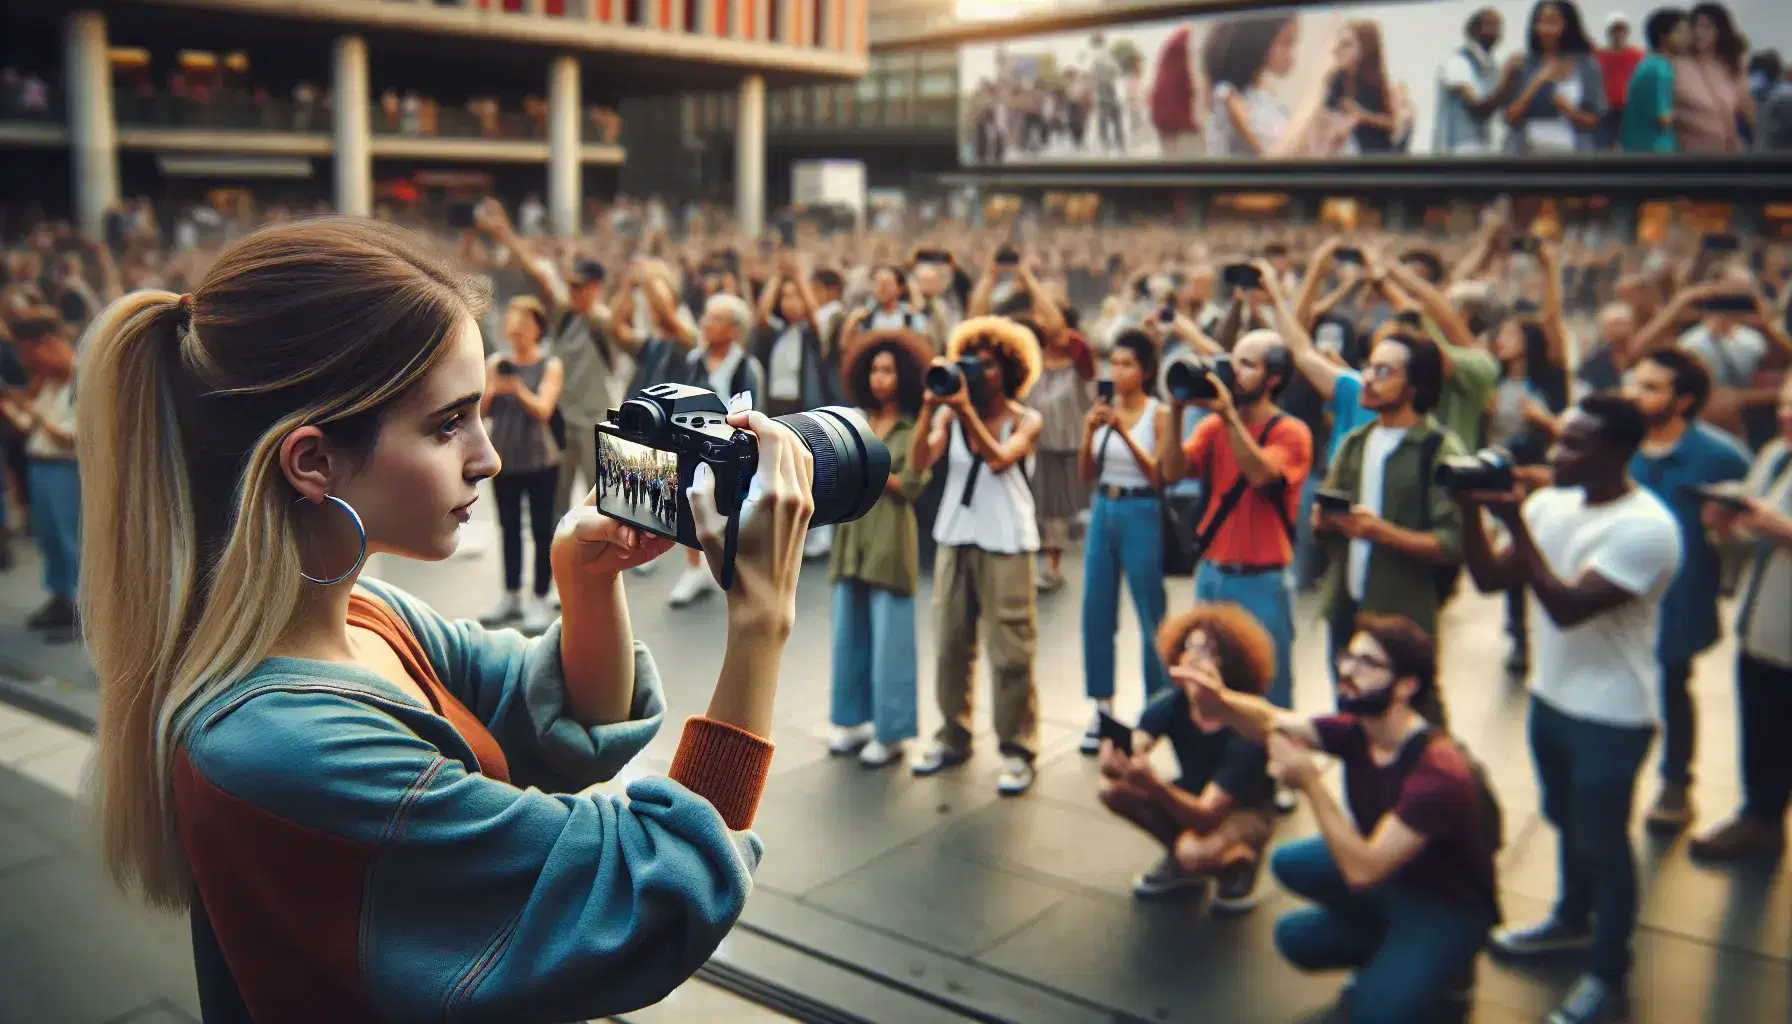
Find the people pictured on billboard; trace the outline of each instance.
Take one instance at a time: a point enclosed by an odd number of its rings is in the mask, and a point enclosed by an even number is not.
[[[1672,30],[1671,10],[1627,11],[1623,0],[1385,0],[1375,3],[1289,7],[1106,26],[1101,29],[968,44],[960,49],[961,160],[976,165],[1386,157],[1560,156],[1628,152],[1741,153],[1755,148],[1757,112],[1784,77],[1767,59],[1792,33],[1792,8],[1783,0],[1745,0],[1700,4],[1684,12],[1691,36],[1681,47],[1648,32],[1650,23]],[[1657,137],[1641,148],[1635,127],[1666,115],[1672,149]]]
[[[1579,8],[1570,0],[1540,0],[1532,10],[1523,53],[1508,64],[1520,85],[1517,97],[1507,106],[1504,117],[1509,128],[1506,151],[1516,154],[1552,155],[1592,150],[1606,100],[1602,73],[1582,24]]]

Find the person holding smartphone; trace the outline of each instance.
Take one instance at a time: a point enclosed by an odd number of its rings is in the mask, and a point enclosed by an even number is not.
[[[1153,658],[1175,667],[1176,681],[1149,701],[1128,744],[1104,737],[1099,747],[1101,779],[1098,794],[1104,806],[1158,840],[1166,851],[1156,864],[1136,877],[1132,890],[1140,899],[1157,897],[1193,887],[1215,886],[1213,908],[1238,913],[1253,908],[1258,869],[1274,829],[1273,784],[1266,772],[1266,751],[1208,713],[1193,699],[1197,686],[1218,686],[1245,696],[1260,697],[1274,673],[1274,649],[1270,636],[1247,611],[1233,604],[1202,604],[1165,621],[1156,634]],[[1180,775],[1172,780],[1161,779],[1150,765],[1151,750],[1166,739],[1175,753]]]
[[[1080,477],[1095,490],[1085,547],[1082,622],[1085,692],[1096,705],[1097,716],[1082,739],[1081,752],[1092,755],[1099,748],[1099,713],[1111,711],[1115,676],[1114,656],[1121,578],[1126,579],[1143,641],[1141,656],[1147,700],[1168,686],[1168,676],[1151,640],[1166,612],[1163,559],[1163,514],[1159,465],[1166,449],[1178,443],[1168,405],[1151,396],[1148,389],[1157,379],[1157,347],[1139,330],[1127,330],[1118,337],[1108,359],[1110,375],[1085,419],[1076,461]]]
[[[591,493],[550,545],[564,615],[539,639],[446,618],[415,596],[361,575],[370,554],[440,562],[454,554],[479,482],[499,472],[499,458],[476,411],[488,380],[478,323],[485,297],[421,238],[380,221],[333,216],[266,228],[225,249],[192,294],[139,290],[111,304],[88,333],[77,389],[79,461],[88,469],[82,560],[107,583],[82,595],[101,708],[96,779],[103,858],[114,880],[156,907],[190,915],[202,1016],[265,1020],[422,1019],[446,1014],[525,1023],[603,1018],[664,999],[708,959],[742,912],[764,847],[750,830],[769,770],[778,667],[793,626],[802,537],[812,511],[812,458],[796,435],[755,412],[728,417],[758,441],[758,468],[739,528],[720,672],[706,715],[689,719],[668,775],[633,780],[626,801],[598,790],[649,744],[668,713],[655,659],[632,635],[622,572],[672,545],[598,513]],[[698,537],[719,565],[728,521],[717,511],[714,476],[700,471],[688,494]]]
[[[548,599],[553,580],[549,554],[556,525],[555,496],[563,447],[550,428],[564,382],[562,362],[541,349],[547,320],[543,307],[534,297],[520,296],[510,301],[502,321],[509,348],[489,356],[480,414],[489,421],[489,431],[503,467],[491,482],[498,505],[505,590],[494,607],[479,619],[486,626],[500,626],[519,618],[526,635],[539,635],[553,621]],[[522,588],[523,503],[527,498],[534,558],[533,589],[525,598]],[[594,449],[593,485],[596,473]]]

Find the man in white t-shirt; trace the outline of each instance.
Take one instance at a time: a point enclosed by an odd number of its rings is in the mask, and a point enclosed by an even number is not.
[[[1491,940],[1495,950],[1512,957],[1586,950],[1589,966],[1549,1021],[1553,1024],[1586,1024],[1623,1019],[1637,900],[1635,862],[1629,831],[1636,781],[1653,740],[1659,715],[1661,671],[1655,655],[1661,598],[1681,565],[1682,541],[1674,516],[1658,499],[1631,479],[1626,467],[1646,434],[1646,420],[1635,405],[1614,395],[1584,398],[1565,420],[1550,458],[1556,484],[1520,502],[1516,493],[1457,495],[1465,506],[1464,553],[1477,585],[1485,593],[1522,585],[1530,591],[1529,630],[1532,638],[1530,740],[1545,816],[1559,831],[1559,895],[1549,919],[1533,927],[1499,929]],[[1510,542],[1495,552],[1482,523],[1481,508],[1491,511],[1511,532]]]

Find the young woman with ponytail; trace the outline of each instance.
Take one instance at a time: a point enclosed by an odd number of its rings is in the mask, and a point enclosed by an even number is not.
[[[554,1021],[602,1017],[658,1001],[706,960],[741,910],[763,847],[748,830],[765,780],[777,666],[792,623],[812,471],[801,441],[753,413],[732,420],[760,437],[760,466],[741,529],[723,665],[707,716],[689,719],[669,775],[632,782],[628,802],[587,790],[613,775],[654,736],[666,711],[653,658],[632,636],[620,570],[662,553],[666,545],[598,514],[590,498],[562,521],[551,550],[564,616],[537,639],[444,619],[415,597],[356,575],[372,552],[436,561],[452,554],[477,484],[501,468],[477,412],[487,379],[477,321],[486,299],[411,234],[373,221],[328,219],[269,227],[228,249],[190,295],[138,291],[112,304],[89,329],[78,377],[86,574],[105,583],[82,589],[83,621],[102,690],[97,784],[105,861],[117,881],[160,908],[191,912],[202,1007],[207,1020],[301,1021],[465,1018]],[[700,473],[690,499],[704,543],[721,550],[713,480]]]

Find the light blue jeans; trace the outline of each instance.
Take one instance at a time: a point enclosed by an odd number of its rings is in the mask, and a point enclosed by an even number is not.
[[[80,551],[81,492],[77,464],[73,461],[33,460],[29,465],[29,482],[32,529],[43,559],[43,585],[51,595],[72,599],[76,596]]]
[[[1155,645],[1155,634],[1166,613],[1163,565],[1162,505],[1154,495],[1108,499],[1097,493],[1085,542],[1082,620],[1084,673],[1087,696],[1093,700],[1111,699],[1114,695],[1115,651],[1120,582],[1123,573],[1139,622],[1147,700],[1170,683]]]
[[[886,745],[915,738],[917,731],[917,658],[914,598],[855,580],[841,580],[835,584],[832,613],[832,676],[830,722],[837,727],[855,727],[873,721],[877,740]]]
[[[1275,647],[1276,673],[1266,697],[1275,705],[1285,709],[1291,707],[1292,687],[1291,662],[1294,630],[1293,605],[1288,573],[1284,571],[1268,571],[1250,574],[1232,574],[1223,572],[1206,560],[1198,566],[1195,578],[1195,599],[1197,603],[1229,602],[1239,605],[1252,614],[1271,636]]]

